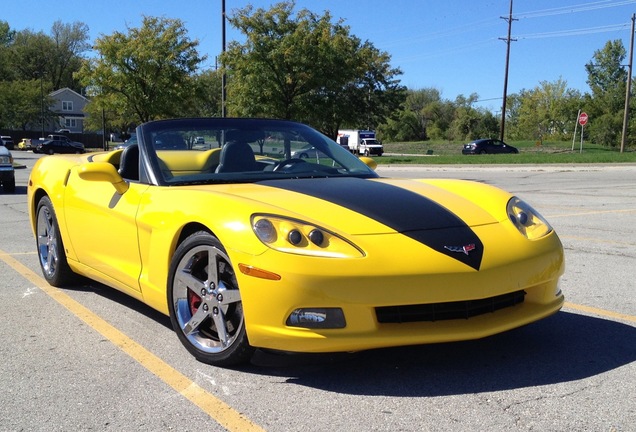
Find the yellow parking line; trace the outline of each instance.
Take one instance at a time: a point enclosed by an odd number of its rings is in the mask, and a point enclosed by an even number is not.
[[[589,306],[581,305],[568,302],[565,302],[564,307],[580,311],[586,313],[600,316],[608,318],[627,321],[632,322],[636,322],[636,316],[619,313],[606,310]]]
[[[264,430],[227,404],[211,394],[139,344],[62,291],[47,284],[46,281],[7,253],[0,250],[0,258],[22,276],[71,312],[126,353],[140,364],[206,413],[213,419],[229,431],[241,431],[252,432]]]

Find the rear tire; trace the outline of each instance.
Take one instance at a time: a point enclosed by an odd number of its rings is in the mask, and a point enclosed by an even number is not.
[[[185,348],[199,361],[216,366],[231,366],[249,362],[255,349],[250,346],[246,333],[242,302],[236,277],[228,255],[218,239],[203,230],[192,234],[183,241],[176,250],[171,262],[167,290],[170,318],[174,329]]]

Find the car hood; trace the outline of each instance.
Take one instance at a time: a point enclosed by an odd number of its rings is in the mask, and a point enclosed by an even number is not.
[[[511,195],[493,187],[477,183],[454,180],[405,180],[401,179],[321,178],[317,179],[300,179],[268,180],[250,184],[235,184],[224,188],[224,192],[253,202],[250,206],[256,212],[271,213],[311,221],[322,227],[351,236],[358,236],[402,234],[443,253],[458,259],[475,268],[479,267],[483,250],[483,244],[472,229],[477,226],[495,224],[506,217],[506,203]],[[455,247],[471,250],[458,254]]]
[[[437,181],[390,179],[366,179],[349,177],[336,178],[268,180],[255,183],[227,185],[222,192],[263,203],[252,207],[275,212],[279,209],[282,215],[290,213],[336,227],[340,230],[352,235],[362,235],[452,228],[460,226],[476,226],[496,223],[504,216],[508,193],[497,202],[499,208],[494,213],[483,207],[482,197],[472,194],[486,187],[490,191],[499,191],[489,186],[470,182],[452,180],[446,181]],[[487,201],[487,206],[492,206],[493,202]]]
[[[510,194],[488,185],[460,180],[365,179],[348,177],[336,178],[266,180],[254,183],[206,186],[201,187],[219,193],[227,194],[253,201],[249,207],[256,211],[271,212],[298,218],[308,218],[329,228],[336,227],[338,231],[353,235],[363,235],[452,228],[460,226],[476,226],[496,223],[506,217],[505,207]]]

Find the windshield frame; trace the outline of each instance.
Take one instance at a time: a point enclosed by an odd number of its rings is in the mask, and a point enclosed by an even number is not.
[[[375,178],[380,177],[357,157],[320,132],[304,124],[286,120],[239,118],[185,118],[147,122],[139,126],[136,132],[139,149],[140,165],[140,182],[165,186],[228,183],[250,183],[275,179],[344,177]],[[220,159],[226,145],[235,140],[242,140],[249,144],[255,154],[257,169],[236,172],[218,172],[214,166],[203,168],[210,171],[182,172],[175,174],[165,162],[169,159],[178,159],[183,166],[189,157],[203,159],[207,157]],[[316,160],[307,159],[299,163],[303,156],[294,155],[295,149],[303,146],[309,146],[319,151],[314,156]],[[276,168],[282,161],[289,161],[288,165]],[[200,149],[202,136],[209,137]],[[180,138],[176,145],[169,137]],[[276,143],[267,148],[263,143]],[[216,132],[212,137],[209,132]]]

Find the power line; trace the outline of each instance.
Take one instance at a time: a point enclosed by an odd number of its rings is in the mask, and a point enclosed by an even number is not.
[[[566,6],[518,14],[514,15],[520,19],[525,19],[536,18],[566,14],[584,12],[601,9],[623,6],[636,3],[636,0],[623,0],[615,2],[611,2],[610,0],[605,0],[603,1],[599,1],[570,6]]]
[[[629,23],[619,23],[610,25],[595,27],[567,30],[548,32],[520,35],[516,35],[515,38],[520,39],[538,39],[543,38],[564,37],[575,36],[598,33],[617,31],[625,30],[629,27]]]

